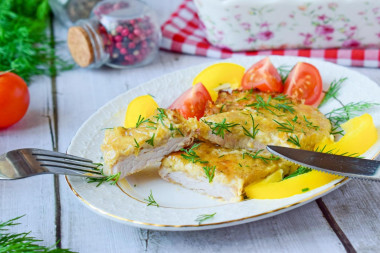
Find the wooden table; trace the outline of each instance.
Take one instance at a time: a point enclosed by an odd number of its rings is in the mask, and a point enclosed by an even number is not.
[[[60,239],[60,246],[79,252],[196,252],[245,252],[342,252],[346,251],[380,252],[380,183],[354,180],[328,195],[304,206],[283,214],[256,222],[222,229],[194,232],[160,232],[134,228],[108,220],[94,213],[82,205],[71,193],[63,177],[47,175],[15,181],[0,181],[0,220],[4,221],[14,217],[27,214],[20,220],[21,224],[12,231],[32,231],[32,235],[44,240],[43,245],[51,245]],[[8,129],[0,131],[0,153],[19,148],[31,147],[54,150],[65,152],[73,136],[85,120],[106,102],[118,95],[155,77],[194,65],[214,61],[215,59],[171,53],[162,51],[153,63],[145,67],[127,70],[104,69],[92,70],[77,69],[63,73],[56,78],[38,77],[30,84],[31,103],[28,113],[20,122]],[[160,0],[156,1],[151,0],[150,3],[159,13],[161,23],[167,19],[181,1]],[[380,83],[380,69],[351,68],[357,71]],[[57,38],[64,38],[67,31],[58,24],[54,24],[54,32]]]

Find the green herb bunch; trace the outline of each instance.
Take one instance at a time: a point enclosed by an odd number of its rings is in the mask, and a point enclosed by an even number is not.
[[[0,253],[5,252],[18,252],[22,253],[27,252],[42,252],[61,253],[65,252],[66,253],[70,253],[73,252],[67,249],[63,249],[55,248],[55,244],[51,247],[40,246],[38,243],[43,241],[30,236],[30,232],[18,233],[13,233],[9,232],[9,228],[21,224],[15,222],[23,216],[17,217],[8,221],[4,222],[0,222]]]
[[[54,48],[55,42],[47,34],[46,29],[49,23],[50,8],[47,0],[0,0],[0,71],[6,71],[10,70],[23,78],[28,83],[33,75],[44,75],[55,76],[58,72],[72,68],[71,64],[66,63],[63,59],[56,55]]]

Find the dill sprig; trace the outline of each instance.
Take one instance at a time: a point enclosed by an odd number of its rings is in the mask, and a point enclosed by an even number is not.
[[[146,143],[152,146],[154,146],[154,143],[155,133],[153,133],[152,137],[144,142],[146,142]]]
[[[105,182],[110,182],[111,185],[115,185],[120,178],[121,172],[115,173],[117,174],[109,175],[109,176],[104,174],[103,168],[103,164],[99,163],[93,163],[99,167],[93,169],[96,170],[100,172],[103,177],[99,178],[89,178],[91,177],[86,178],[87,182],[90,183],[99,183],[95,186],[98,187]]]
[[[363,102],[350,102],[348,104],[338,108],[334,109],[330,112],[324,115],[326,115],[326,116],[334,126],[347,121],[351,118],[358,115],[361,112],[374,107],[380,105],[379,103]]]
[[[301,167],[298,167],[296,171],[283,178],[283,180],[285,180],[299,175],[307,173],[313,170],[311,169],[303,166],[299,166]]]
[[[290,123],[290,121],[288,120],[284,123],[278,122],[278,121],[274,119],[272,120],[280,126],[277,127],[278,131],[293,133],[294,129],[294,125]]]
[[[176,131],[177,132],[182,136],[184,136],[184,135],[180,129],[179,128],[175,128],[172,123],[170,123],[169,128],[169,129],[171,132],[171,136],[174,137],[174,133],[172,133]]]
[[[286,140],[291,143],[292,143],[297,146],[300,147],[301,147],[298,136],[295,135],[294,137],[292,136],[288,136],[290,137]]]
[[[136,123],[136,128],[137,128],[142,124],[146,122],[149,122],[149,119],[144,119],[146,118],[142,117],[142,115],[139,115],[138,119]]]
[[[265,150],[261,149],[257,151],[253,154],[248,152],[244,152],[242,155],[242,157],[244,160],[246,155],[254,159],[259,159],[266,163],[268,163],[270,161],[279,160],[279,157],[276,157],[271,154],[271,156],[270,157],[266,157],[259,155],[259,154]]]
[[[161,108],[157,108],[158,112],[157,115],[156,115],[152,117],[156,118],[158,124],[159,120],[164,127],[165,125],[163,121],[165,117],[166,119],[167,117],[166,113],[165,115],[165,110]]]
[[[246,97],[242,97],[244,98],[237,99],[236,102],[243,101],[244,100],[248,100],[248,98]]]
[[[32,232],[12,233],[8,232],[10,227],[16,226],[20,224],[15,222],[24,216],[20,216],[15,218],[14,218],[4,222],[0,222],[0,252],[44,252],[49,253],[47,252],[54,253],[75,253],[67,249],[55,248],[58,242],[50,247],[43,246],[36,244],[43,241],[29,235]]]
[[[275,113],[272,109],[275,109],[279,111],[285,112],[287,111],[291,113],[294,113],[295,109],[293,107],[291,100],[288,99],[285,95],[281,95],[273,98],[269,96],[266,102],[261,95],[256,95],[256,102],[246,105],[248,107],[253,107],[256,109],[264,109],[270,112],[274,115],[279,116],[279,115]],[[271,104],[272,99],[273,100],[277,100],[277,104]]]
[[[212,131],[212,134],[220,136],[224,139],[225,131],[230,132],[230,128],[234,127],[240,124],[236,123],[228,123],[226,122],[226,118],[224,118],[221,123],[211,122],[204,120],[202,121],[205,123],[209,126]]]
[[[316,125],[314,125],[311,121],[307,120],[308,119],[304,116],[306,115],[303,115],[304,121],[306,122],[306,126],[309,128],[314,128],[315,130],[319,130],[320,127]]]
[[[215,172],[216,166],[207,166],[203,167],[203,169],[205,173],[207,178],[208,178],[209,182],[210,183],[211,183],[215,175]]]
[[[344,132],[341,128],[340,130],[340,126],[333,126],[330,132],[331,135],[336,135],[340,134],[338,135],[343,135],[344,133]]]
[[[318,107],[320,107],[324,104],[328,102],[332,98],[336,98],[343,82],[347,80],[347,77],[336,80],[334,80],[330,85],[330,86],[325,94],[325,95],[322,101]]]
[[[203,214],[198,216],[195,220],[197,222],[198,222],[199,225],[203,223],[205,221],[214,217],[216,213],[212,213],[214,214]]]
[[[159,205],[155,200],[152,193],[152,190],[150,190],[150,194],[147,199],[143,199],[148,202],[147,206],[154,206],[159,207]]]
[[[194,150],[198,148],[200,145],[200,143],[195,143],[191,148],[187,149],[179,149],[184,152],[185,152],[185,154],[181,154],[182,157],[187,160],[191,161],[193,163],[198,163],[196,162],[203,163],[209,163],[206,161],[201,160],[199,156],[198,156]]]
[[[140,148],[140,146],[134,137],[134,141],[136,145],[133,147],[137,148]]]
[[[257,134],[259,130],[260,129],[257,129],[259,125],[258,123],[255,127],[255,124],[254,119],[251,113],[250,115],[252,122],[252,133],[250,132],[243,126],[242,127],[245,135],[253,139],[255,139],[255,137]]]
[[[42,75],[55,76],[61,71],[71,69],[74,65],[68,63],[56,54],[54,47],[56,43],[51,35],[47,35],[46,30],[50,13],[49,0],[43,0],[23,1],[7,0],[1,0],[0,5],[0,71],[5,71],[10,70],[20,76],[28,83],[34,75]]]
[[[334,149],[326,150],[326,146],[325,144],[322,148],[318,147],[315,150],[315,152],[325,153],[328,154],[332,154],[336,155],[352,157],[356,158],[360,158],[360,155],[357,153],[351,153],[347,152],[339,153],[339,149]]]
[[[286,80],[292,68],[291,66],[287,65],[282,65],[278,67],[277,70],[281,77],[283,83],[285,83]]]

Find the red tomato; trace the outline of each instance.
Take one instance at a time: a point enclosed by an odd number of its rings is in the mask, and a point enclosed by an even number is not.
[[[179,111],[186,119],[189,118],[195,117],[199,119],[204,115],[206,105],[208,101],[212,101],[209,93],[202,83],[198,83],[188,90],[175,100],[175,102],[168,109],[178,109]]]
[[[5,128],[10,126],[14,124],[20,120],[25,114],[28,108],[29,104],[29,92],[26,84],[22,78],[15,74],[10,72],[5,73],[0,73],[0,128]]]
[[[284,93],[291,97],[299,99],[304,100],[306,105],[316,105],[321,96],[322,92],[322,79],[319,72],[317,68],[312,65],[308,63],[303,62],[299,62],[293,67],[288,76],[285,82],[285,86]]]
[[[254,64],[247,70],[242,79],[241,86],[242,90],[256,89],[267,92],[283,92],[283,86],[281,78],[277,70],[271,62],[269,58],[267,57]]]

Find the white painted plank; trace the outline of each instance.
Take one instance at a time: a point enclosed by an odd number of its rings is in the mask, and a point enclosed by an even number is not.
[[[340,242],[323,217],[315,202],[313,202],[287,213],[259,221],[242,225],[227,228],[203,231],[177,233],[169,232],[149,231],[148,252],[181,252],[185,253],[189,252],[237,252],[238,249],[241,252],[346,252]]]
[[[18,216],[27,215],[18,222],[22,223],[12,231],[23,232],[32,231],[32,235],[44,241],[43,245],[50,246],[55,243],[55,208],[54,197],[53,176],[49,175],[44,175],[30,178],[12,181],[0,181],[0,220],[5,221]],[[34,79],[29,88],[31,100],[29,110],[24,118],[13,126],[7,129],[0,130],[0,152],[1,154],[11,150],[28,147],[47,149],[52,149],[52,142],[49,125],[49,117],[51,114],[51,105],[50,101],[51,95],[50,82],[50,78],[46,77],[39,77]]]

